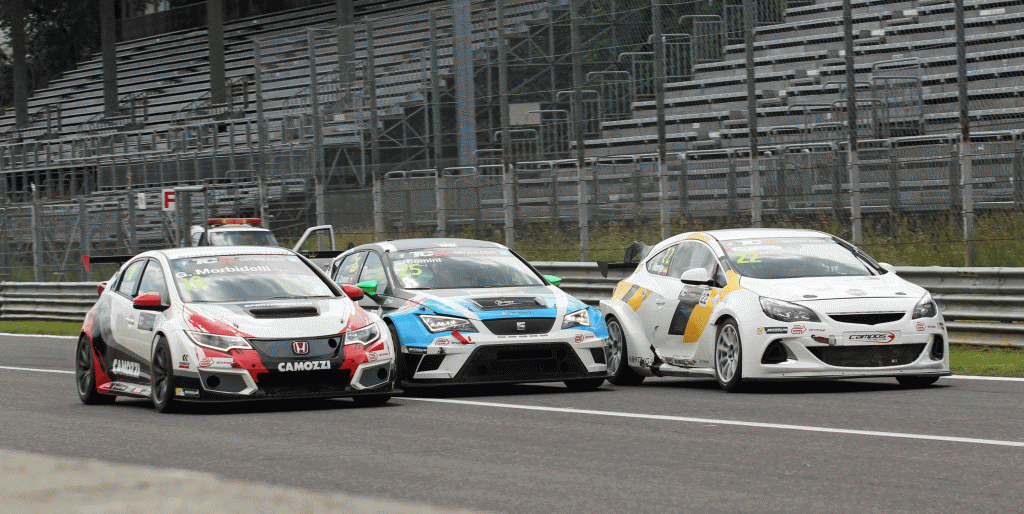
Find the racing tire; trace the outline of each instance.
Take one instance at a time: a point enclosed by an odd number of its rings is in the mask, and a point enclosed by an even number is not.
[[[714,349],[714,368],[716,380],[721,388],[727,392],[737,392],[741,389],[742,379],[742,346],[737,323],[731,318],[718,326]]]
[[[604,382],[606,378],[586,378],[582,379],[565,380],[564,383],[569,390],[573,392],[583,392],[597,390]]]
[[[162,413],[174,412],[179,407],[179,403],[175,400],[173,392],[174,391],[173,364],[167,340],[162,335],[157,342],[153,355],[152,364],[151,398],[156,411]]]
[[[940,378],[937,376],[898,376],[896,379],[900,385],[906,388],[922,388],[930,386],[935,383]]]
[[[353,396],[352,399],[360,407],[381,407],[393,397],[390,395],[363,395],[361,396]]]
[[[115,401],[116,396],[98,392],[96,388],[96,379],[94,357],[91,343],[86,336],[82,335],[79,340],[76,350],[76,389],[81,402],[87,405],[97,405],[110,404]]]
[[[640,385],[645,378],[630,367],[628,363],[628,350],[624,332],[620,323],[615,317],[608,317],[607,324],[609,336],[609,354],[607,358],[607,368],[610,376],[606,379],[612,384],[622,386],[631,386]]]
[[[393,344],[395,364],[394,369],[395,378],[394,383],[395,387],[402,385],[407,379],[406,375],[409,374],[407,370],[405,355],[401,351],[401,344],[397,330],[393,324],[389,323],[387,324]]]

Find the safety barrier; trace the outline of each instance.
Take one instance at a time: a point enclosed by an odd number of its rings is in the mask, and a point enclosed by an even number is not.
[[[950,331],[959,334],[961,340],[977,340],[987,342],[1024,343],[1024,268],[898,267],[897,272],[900,276],[929,290],[942,311]],[[96,282],[77,283],[0,282],[0,320],[32,320],[79,321],[96,300]],[[532,263],[540,272],[563,278],[561,289],[594,306],[602,299],[609,298],[616,283],[630,274],[632,270],[611,270],[607,278],[602,276],[595,262],[574,263],[545,261]]]

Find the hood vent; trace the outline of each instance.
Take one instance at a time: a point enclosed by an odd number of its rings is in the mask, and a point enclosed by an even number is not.
[[[313,306],[284,306],[280,307],[263,307],[250,309],[249,312],[254,318],[261,319],[288,318],[293,318],[314,317],[319,315],[318,309]]]
[[[534,309],[546,308],[547,306],[543,299],[536,297],[497,297],[495,298],[478,298],[469,300],[473,303],[480,309],[485,311],[498,310],[511,310]]]

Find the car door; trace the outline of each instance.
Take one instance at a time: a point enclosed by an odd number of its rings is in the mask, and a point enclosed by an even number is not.
[[[382,305],[385,301],[387,297],[391,295],[391,287],[384,264],[380,256],[375,252],[371,251],[366,254],[365,261],[358,279],[358,283],[363,283],[369,281],[377,281],[377,299],[372,298],[368,295],[359,300],[358,304],[366,310],[381,313]]]
[[[671,325],[683,295],[684,286],[679,279],[679,269],[685,266],[691,259],[691,254],[693,246],[690,241],[684,241],[667,250],[667,254],[655,262],[653,270],[658,275],[654,278],[655,286],[652,290],[652,298],[648,300],[651,305],[649,315],[652,325],[652,342],[661,355],[665,355],[666,349],[679,343],[673,339],[681,339],[682,334],[672,329]]]
[[[149,380],[148,369],[149,351],[140,353],[133,340],[140,311],[133,309],[133,301],[148,259],[143,258],[130,263],[120,277],[111,296],[111,304],[109,325],[112,331],[113,343],[109,345],[106,357],[111,376],[114,380],[141,383]]]
[[[135,310],[135,323],[126,327],[127,336],[125,344],[130,347],[132,352],[145,357],[141,371],[147,380],[150,372],[149,359],[151,352],[158,317],[163,316],[163,312]],[[169,294],[165,279],[165,274],[159,261],[151,258],[146,265],[141,277],[137,291],[133,298],[146,293],[159,293],[163,304],[169,301]]]
[[[644,324],[648,338],[656,348],[660,346],[665,333],[665,325],[671,317],[666,315],[665,311],[673,309],[678,292],[676,285],[669,275],[674,260],[684,258],[680,253],[683,248],[682,244],[676,244],[661,251],[646,262],[644,275],[642,280],[637,283],[642,287],[646,287],[648,297],[644,299],[636,310],[638,317]]]
[[[700,338],[707,325],[711,311],[725,282],[714,253],[708,245],[699,241],[686,241],[681,244],[686,248],[677,254],[686,258],[673,263],[670,273],[673,278],[673,290],[678,291],[675,303],[667,302],[663,315],[669,321],[663,326],[664,332],[662,346],[665,355],[681,359],[673,364],[688,366],[694,364],[685,361],[693,356],[697,347],[696,343]],[[694,285],[684,284],[679,278],[685,271],[696,268],[705,269],[716,280],[713,285]]]

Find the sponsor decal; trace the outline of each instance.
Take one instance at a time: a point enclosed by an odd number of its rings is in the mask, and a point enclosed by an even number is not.
[[[917,331],[921,332],[926,330],[926,326],[925,323],[921,322],[917,322],[915,326]]]
[[[199,276],[204,275],[232,273],[270,272],[274,270],[270,266],[262,265],[251,266],[247,265],[241,266],[228,266],[221,268],[202,268],[194,270],[195,275]]]
[[[645,358],[637,356],[630,356],[629,361],[630,359],[630,364],[647,367],[651,366],[653,363],[653,359],[649,358]]]
[[[278,371],[283,372],[301,371],[322,370],[330,369],[330,360],[322,360],[320,361],[287,362],[278,364]]]
[[[711,298],[712,294],[710,290],[708,290],[703,292],[699,300],[698,301],[698,305],[702,307],[707,307]]]
[[[144,331],[152,331],[154,327],[156,318],[156,314],[149,312],[140,312],[138,322],[138,329]]]
[[[526,322],[522,321],[518,321],[517,323],[516,321],[516,327],[518,331],[524,331],[526,328]]]
[[[693,359],[686,359],[671,357],[667,357],[666,362],[671,365],[679,367],[695,367],[697,362]]]
[[[757,329],[757,334],[785,334],[789,332],[789,327],[761,327]]]
[[[528,311],[502,311],[501,314],[503,316],[510,317],[527,315],[531,313]]]
[[[141,374],[141,369],[140,364],[136,362],[114,359],[110,372],[135,378],[139,378]]]
[[[181,360],[178,364],[178,368],[181,369],[189,369],[190,365],[189,361],[188,354],[182,354]]]
[[[143,388],[139,387],[137,387],[131,390],[131,394],[140,394],[143,392]]]
[[[125,384],[121,383],[113,383],[109,388],[110,393],[111,392],[127,392],[128,388],[129,387]]]
[[[794,325],[791,329],[791,333],[795,335],[798,335],[803,334],[807,331],[805,326],[801,325]]]
[[[306,341],[294,341],[292,347],[294,354],[299,355],[305,355],[309,353],[309,343]]]
[[[190,397],[199,397],[199,391],[195,389],[179,388],[175,388],[175,396]]]
[[[367,353],[367,360],[370,362],[374,362],[381,359],[388,358],[389,354],[388,350],[384,349],[384,350],[375,351]]]
[[[423,347],[411,347],[403,345],[403,350],[405,353],[416,354],[424,354],[428,353],[427,348]]]
[[[582,343],[584,340],[584,335],[582,334],[576,334],[575,337],[575,343]]]
[[[847,293],[853,296],[866,296],[867,292],[863,290],[857,289],[848,289]]]
[[[205,357],[199,361],[199,367],[208,368],[229,368],[238,367],[234,359],[233,358],[209,357]]]
[[[868,342],[881,343],[883,344],[892,342],[896,338],[896,334],[891,332],[879,332],[875,333],[868,333],[850,334],[847,339],[852,342]]]

